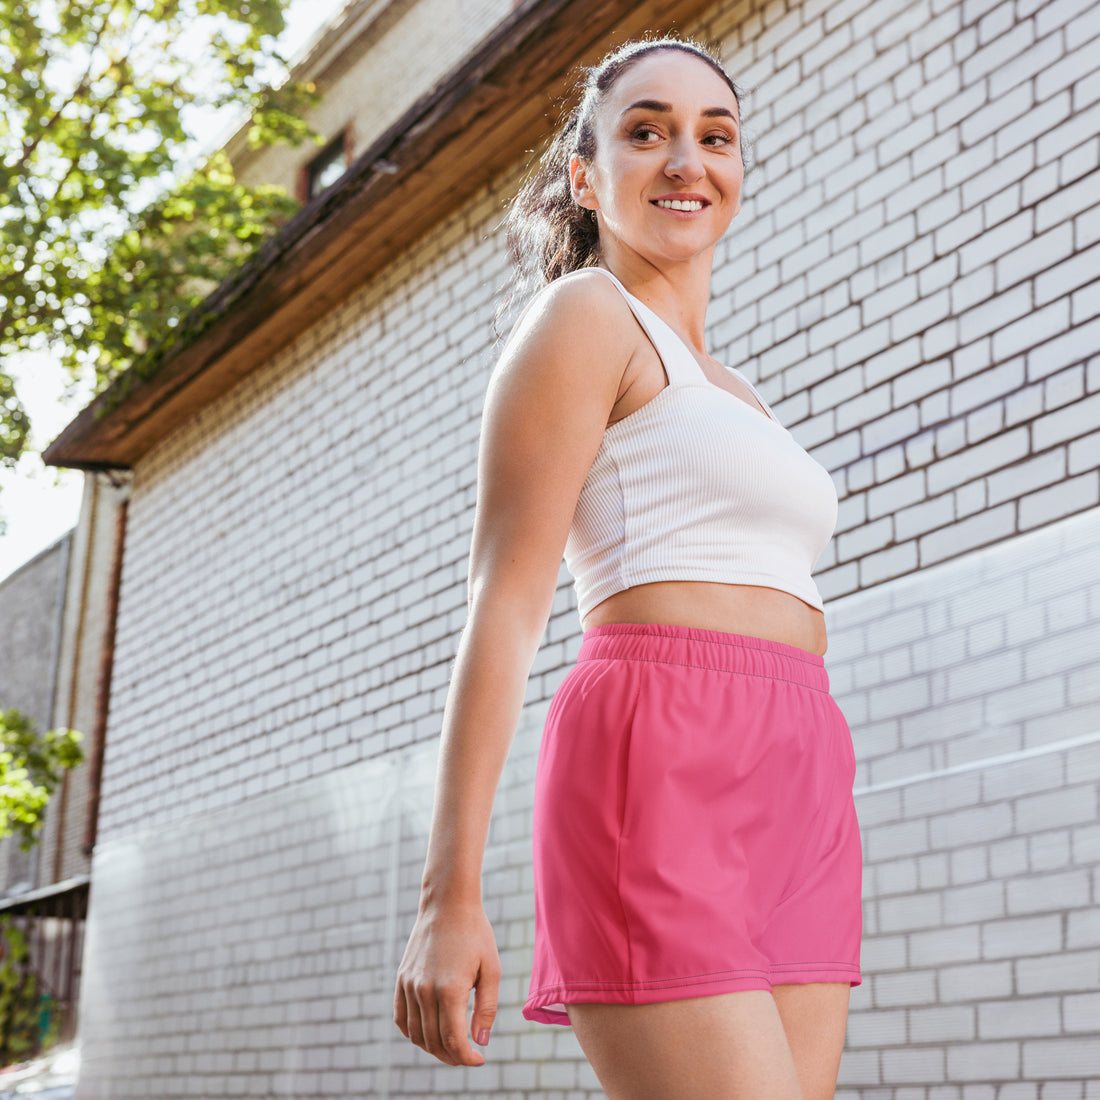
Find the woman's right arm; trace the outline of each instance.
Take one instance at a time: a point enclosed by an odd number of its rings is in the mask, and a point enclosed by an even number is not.
[[[468,621],[461,637],[444,712],[432,820],[417,919],[398,973],[394,1018],[402,1033],[447,1064],[484,1064],[465,1036],[469,989],[476,988],[471,1036],[490,1026],[496,1014],[500,969],[495,943],[481,903],[481,868],[495,794],[522,708],[527,679],[550,613],[565,543],[579,494],[597,451],[636,343],[637,331],[617,290],[602,275],[576,275],[545,288],[517,325],[490,380],[484,409],[478,463],[478,490],[470,556]]]

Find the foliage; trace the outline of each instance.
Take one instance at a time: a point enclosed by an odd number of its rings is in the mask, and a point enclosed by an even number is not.
[[[0,467],[12,468],[26,444],[29,431],[29,421],[26,413],[17,397],[13,380],[4,372],[0,370]]]
[[[168,338],[181,320],[292,212],[296,204],[282,189],[239,185],[225,156],[216,153],[194,168],[197,151],[212,135],[191,132],[228,112],[250,118],[251,146],[316,139],[302,115],[318,99],[313,86],[286,79],[287,63],[274,42],[283,29],[285,0],[0,0],[0,359],[24,350],[52,349],[74,377],[91,377],[101,389]],[[27,424],[8,376],[0,373],[0,463],[10,465],[27,443]]]
[[[28,965],[29,950],[24,933],[8,916],[0,917],[0,1067],[29,1059],[56,1040],[60,1024],[59,1014],[55,1011],[55,998],[44,991],[39,977]]]
[[[84,757],[80,744],[82,733],[67,729],[54,729],[40,735],[31,719],[15,708],[0,711],[0,838],[15,834],[19,835],[21,850],[30,850],[37,841],[44,808],[62,776],[62,772],[81,763]]]

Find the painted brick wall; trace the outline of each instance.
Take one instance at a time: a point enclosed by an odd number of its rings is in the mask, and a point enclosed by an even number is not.
[[[706,29],[724,42],[729,69],[750,91],[746,113],[759,161],[740,220],[718,259],[717,296],[710,313],[715,352],[746,367],[796,438],[835,473],[842,499],[837,535],[819,563],[822,594],[835,597],[1000,540],[1100,502],[1100,203],[1100,8],[1090,0],[809,0],[787,4],[721,5]]]
[[[1094,656],[1100,645],[1100,512],[1093,511],[831,605],[830,680],[852,727],[860,762],[856,791],[865,847],[863,984],[854,990],[837,1100],[1040,1100],[1097,1097],[1100,966],[1100,673]],[[573,1100],[603,1095],[569,1028],[533,1025],[523,1019],[534,936],[530,833],[534,773],[547,700],[526,707],[498,788],[484,862],[483,895],[503,966],[499,1009],[484,1068],[445,1067],[407,1041],[392,1023],[393,981],[417,907],[436,765],[436,744],[424,740],[168,826],[134,829],[97,850],[85,974],[81,1099],[202,1096],[547,1098]],[[1022,709],[982,683],[997,651],[1033,700]],[[924,678],[930,696],[907,708],[913,690],[896,686],[908,678]],[[889,762],[926,743],[933,753],[893,770]],[[564,642],[566,662],[576,657],[576,637]],[[887,706],[896,713],[870,721],[869,711]],[[964,690],[941,690],[952,676]],[[1068,654],[1050,668],[1056,647]]]
[[[1095,655],[1100,621],[1098,530],[1097,188],[1100,4],[838,2],[716,5],[704,24],[745,86],[758,163],[739,225],[719,250],[710,320],[713,351],[752,375],[797,438],[833,471],[841,498],[840,525],[817,578],[828,601],[829,673],[856,740],[867,871],[865,983],[856,990],[840,1089],[846,1100],[1037,1100],[1097,1097],[1100,889],[1096,827],[1100,692]],[[482,1075],[441,1065],[400,1037],[390,1018],[394,972],[414,916],[430,811],[428,771],[464,605],[478,419],[493,352],[488,324],[505,268],[497,225],[512,178],[471,204],[265,368],[166,441],[137,468],[133,487],[86,969],[85,1069],[78,1097],[184,1096],[199,1075],[203,1096],[510,1096],[562,1100],[601,1095],[570,1031],[521,1020],[534,924],[529,865],[530,791],[541,716],[580,639],[565,571],[497,801],[486,860],[485,894],[506,970],[501,1011]]]

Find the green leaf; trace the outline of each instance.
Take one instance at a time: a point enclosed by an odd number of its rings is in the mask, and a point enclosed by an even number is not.
[[[320,140],[304,117],[319,98],[315,87],[290,80],[274,41],[284,28],[285,0],[60,0],[52,3],[0,0],[0,359],[29,350],[50,349],[75,377],[93,377],[99,390],[130,370],[149,370],[184,332],[184,320],[199,309],[190,327],[203,324],[200,307],[204,299],[286,221],[298,204],[278,188],[241,186],[224,154],[215,153],[197,168],[190,167],[199,135],[188,132],[186,120],[203,116],[187,109],[237,107],[250,115],[249,140],[254,146]],[[0,373],[0,465],[12,465],[27,445],[30,425],[10,377]]]

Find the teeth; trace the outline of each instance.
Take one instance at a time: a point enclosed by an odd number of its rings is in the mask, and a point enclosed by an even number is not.
[[[704,204],[700,201],[696,200],[657,200],[657,204],[660,208],[684,211],[697,211],[702,209]]]

